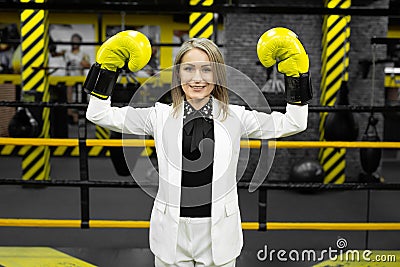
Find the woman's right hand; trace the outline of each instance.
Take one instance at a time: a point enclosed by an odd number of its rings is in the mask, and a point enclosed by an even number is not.
[[[106,99],[111,95],[121,69],[127,64],[128,69],[133,72],[140,70],[147,64],[150,59],[152,50],[148,38],[143,34],[137,31],[129,30],[117,33],[102,44],[96,55],[96,62],[90,69],[83,86],[86,92],[101,99]]]

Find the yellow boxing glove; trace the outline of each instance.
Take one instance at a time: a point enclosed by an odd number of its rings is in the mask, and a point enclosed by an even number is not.
[[[285,75],[285,96],[287,102],[293,104],[307,104],[312,98],[312,89],[309,71],[309,58],[303,46],[295,33],[285,28],[280,27],[276,28],[273,28],[265,32],[259,39],[257,46],[257,54],[260,61],[265,67],[270,67],[277,63],[278,59],[278,71]]]
[[[120,71],[126,64],[130,71],[134,72],[143,68],[149,61],[152,53],[150,43],[147,37],[138,31],[129,30],[120,32],[110,38],[102,44],[96,55],[96,62],[90,69],[83,86],[86,92],[101,99],[106,99],[111,95],[117,80]]]

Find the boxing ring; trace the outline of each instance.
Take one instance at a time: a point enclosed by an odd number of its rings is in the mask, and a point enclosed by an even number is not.
[[[0,185],[12,185],[37,187],[77,187],[81,189],[81,218],[69,220],[53,219],[30,219],[0,218],[0,227],[25,227],[58,228],[133,228],[144,229],[149,228],[149,221],[115,220],[91,220],[89,214],[89,188],[140,188],[136,182],[116,181],[98,181],[89,179],[87,170],[88,162],[87,148],[96,146],[117,147],[125,146],[134,147],[154,146],[154,140],[131,139],[127,140],[103,140],[86,138],[86,121],[84,114],[85,104],[29,103],[0,101],[0,106],[10,106],[67,107],[80,109],[80,122],[78,126],[82,130],[78,139],[24,138],[0,138],[0,145],[31,146],[58,146],[79,147],[80,180],[53,180],[47,181],[10,179],[6,178],[0,179]],[[258,222],[242,222],[242,229],[247,230],[256,230],[260,231],[273,230],[301,230],[324,231],[400,231],[400,222],[278,222],[266,220],[266,196],[268,190],[311,190],[315,191],[374,190],[400,190],[400,183],[346,183],[342,184],[265,182],[258,187]],[[386,142],[354,141],[350,142],[334,141],[267,141],[268,147],[294,149],[341,148],[347,148],[352,149],[365,148],[400,149],[400,142]],[[353,106],[323,107],[310,106],[310,112],[336,112],[340,111],[369,112],[399,111],[400,107],[357,107]],[[263,142],[259,140],[241,141],[241,148],[259,149]],[[249,182],[238,182],[238,188],[249,188]],[[284,108],[276,107],[276,111]]]

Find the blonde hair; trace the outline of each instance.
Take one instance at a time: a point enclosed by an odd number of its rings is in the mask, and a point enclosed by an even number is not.
[[[213,69],[215,85],[211,93],[213,97],[220,101],[221,105],[222,115],[223,115],[222,120],[226,119],[228,112],[228,108],[229,100],[227,86],[226,73],[224,60],[220,50],[211,40],[204,38],[193,38],[184,42],[177,54],[174,64],[172,78],[172,88],[171,93],[174,111],[175,116],[179,110],[177,108],[182,104],[184,97],[184,92],[181,85],[179,74],[179,66],[185,53],[194,48],[198,48],[206,53],[211,63],[215,63]]]

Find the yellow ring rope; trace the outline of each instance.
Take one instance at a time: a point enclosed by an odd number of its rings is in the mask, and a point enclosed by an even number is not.
[[[362,223],[356,222],[349,223],[341,222],[267,222],[267,230],[307,230],[330,231],[365,231],[400,230],[400,223],[392,222],[379,223],[379,222]],[[0,220],[0,227],[26,227],[49,228],[81,228],[81,220],[44,219],[8,219],[4,218]],[[139,229],[137,228],[147,229],[150,225],[149,221],[129,221],[107,220],[89,220],[89,228],[126,228]],[[259,222],[242,222],[242,226],[243,230],[259,230]]]
[[[357,141],[353,142],[331,141],[269,141],[267,145],[271,148],[316,148],[325,148],[329,147],[334,148],[385,148],[400,149],[400,142],[377,142]],[[42,146],[65,146],[74,147],[79,145],[78,139],[61,139],[39,138],[0,138],[0,145],[19,145]],[[117,147],[122,146],[133,147],[154,146],[154,140],[130,139],[118,140],[120,139],[111,139],[107,140],[101,139],[87,139],[85,144],[89,147],[98,146],[110,146]],[[261,145],[261,140],[241,140],[241,148],[259,148]]]

